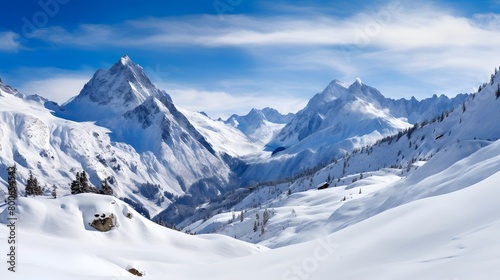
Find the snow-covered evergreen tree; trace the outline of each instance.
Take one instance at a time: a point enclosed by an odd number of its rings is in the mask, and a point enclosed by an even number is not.
[[[29,177],[27,181],[25,191],[25,195],[26,197],[30,196],[34,196],[34,180],[32,172],[30,170],[29,175]]]
[[[106,179],[102,182],[102,184],[101,189],[99,193],[105,195],[110,195],[112,196],[114,194],[113,189],[109,185]]]
[[[51,194],[54,199],[57,198],[57,186],[54,184],[52,187],[52,189]]]
[[[81,173],[77,172],[75,178],[75,180],[73,180],[70,186],[71,192],[71,194],[76,194],[83,193],[83,190],[81,184],[80,174]]]
[[[85,171],[82,171],[81,175],[80,176],[80,182],[81,188],[83,193],[97,193],[97,191],[90,183],[88,179],[87,175]]]
[[[269,211],[266,208],[265,211],[263,213],[263,223],[261,224],[266,225],[270,217]]]
[[[29,177],[27,181],[27,184],[25,190],[25,195],[28,196],[33,196],[42,195],[43,193],[42,189],[39,183],[38,182],[37,178],[34,177],[31,171],[29,173]]]

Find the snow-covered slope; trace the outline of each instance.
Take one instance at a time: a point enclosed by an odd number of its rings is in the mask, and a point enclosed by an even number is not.
[[[201,113],[180,109],[182,113],[186,116],[193,125],[207,140],[217,152],[225,153],[233,157],[245,158],[259,155],[263,150],[263,145],[253,141],[240,130],[233,126],[220,121],[213,120]]]
[[[252,109],[247,115],[243,116],[233,115],[224,122],[239,129],[253,141],[262,145],[266,144],[275,137],[275,136],[286,124],[292,120],[294,115],[290,113],[286,115],[283,115],[274,109],[268,107],[263,109]]]
[[[444,151],[429,162],[407,179],[399,179],[389,172],[385,178],[374,176],[363,179],[350,186],[316,190],[294,194],[263,206],[274,213],[269,220],[264,235],[258,238],[272,240],[276,235],[292,244],[303,238],[315,240],[272,250],[254,257],[243,258],[243,262],[230,262],[249,279],[254,279],[260,274],[265,279],[327,279],[334,275],[338,279],[496,279],[500,270],[497,264],[500,260],[500,244],[494,241],[500,229],[500,218],[496,214],[500,209],[498,198],[500,190],[497,186],[500,179],[500,141],[480,149],[468,156],[459,149],[452,150],[457,154],[453,160]],[[252,232],[251,225],[256,218],[249,209],[246,227],[238,227],[239,221],[227,226],[227,233]],[[402,197],[406,204],[391,203]],[[272,261],[274,265],[268,268],[264,263]],[[452,163],[458,157],[465,157],[460,161]],[[346,201],[340,200],[344,195],[348,196]],[[348,227],[337,226],[346,222]],[[360,187],[363,194],[357,194]]]
[[[183,224],[188,230],[196,232],[217,232],[235,236],[243,240],[262,244],[272,247],[278,247],[309,240],[315,236],[334,232],[385,211],[413,201],[432,196],[444,194],[474,185],[500,171],[500,130],[497,129],[500,124],[499,100],[495,93],[500,82],[500,76],[496,75],[492,82],[456,109],[446,112],[433,120],[419,124],[404,132],[381,140],[376,145],[364,147],[338,159],[332,159],[331,163],[323,168],[286,183],[261,186],[232,208],[230,212],[218,214],[202,223],[191,220]],[[263,217],[263,209],[267,209],[274,214],[265,228],[266,234],[260,234],[261,227],[255,232],[251,231],[256,219],[256,213]],[[244,222],[222,223],[230,219],[232,213],[238,214],[244,211]],[[329,182],[333,188],[319,191],[315,187],[324,182]]]
[[[91,195],[80,195],[55,199],[37,198],[20,198],[18,207],[20,243],[18,254],[20,260],[18,276],[22,280],[40,276],[54,279],[87,279],[93,277],[121,277],[135,279],[124,270],[133,267],[145,272],[146,278],[157,279],[171,278],[178,279],[327,279],[334,275],[338,279],[495,279],[500,272],[500,243],[495,241],[500,230],[500,218],[494,214],[500,211],[498,182],[500,178],[498,170],[500,145],[498,141],[469,155],[456,155],[464,158],[452,165],[444,151],[425,164],[429,166],[427,171],[422,167],[406,179],[397,180],[397,174],[388,175],[387,180],[369,177],[358,182],[365,192],[343,201],[335,199],[341,197],[342,187],[294,194],[276,204],[263,235],[275,235],[276,223],[288,221],[294,227],[277,233],[283,238],[283,231],[289,238],[309,230],[307,237],[311,241],[266,251],[263,247],[254,247],[219,236],[189,236],[162,228],[142,218],[128,206],[110,197]],[[107,233],[94,232],[87,224],[97,214],[112,214],[118,216],[118,227]],[[360,221],[346,227],[338,227],[334,234],[321,229],[313,233],[312,222],[332,230],[331,226],[354,219]],[[381,200],[387,206],[373,212],[359,206],[363,205],[376,207]],[[390,203],[394,197],[412,198],[402,205]],[[0,228],[0,242],[6,243],[7,227]],[[5,206],[1,206],[0,223],[6,224]],[[377,185],[364,182],[364,180],[378,181]],[[308,201],[316,208],[308,210]],[[6,270],[1,270],[0,275],[7,275]],[[302,205],[291,205],[294,200]],[[460,182],[464,187],[454,187]],[[132,219],[125,218],[131,212]]]
[[[126,58],[122,58],[113,70],[101,71],[89,83],[80,100],[76,98],[63,109],[40,97],[24,95],[0,82],[0,185],[6,186],[6,166],[17,163],[21,195],[29,170],[43,183],[59,185],[60,196],[68,193],[67,185],[77,171],[86,170],[94,184],[107,177],[118,195],[138,208],[142,207],[168,222],[186,219],[180,225],[187,231],[199,233],[222,233],[228,237],[210,235],[194,237],[170,231],[153,224],[116,198],[87,194],[51,199],[44,197],[18,199],[20,278],[27,279],[43,276],[58,279],[86,279],[100,277],[136,278],[125,270],[131,267],[146,271],[146,279],[327,279],[333,276],[342,279],[497,279],[499,274],[500,246],[495,240],[500,230],[498,183],[500,179],[500,89],[500,74],[473,96],[462,95],[452,100],[437,96],[422,102],[388,99],[358,80],[349,86],[335,80],[289,122],[263,152],[265,143],[257,143],[235,127],[199,114],[177,110],[166,92],[158,91],[140,74],[142,70]],[[117,216],[118,227],[107,233],[95,232],[88,224],[96,213]],[[82,115],[87,122],[74,122],[77,102],[88,103],[96,115]],[[6,204],[0,206],[0,244],[7,244]],[[236,189],[234,174],[244,174],[246,182],[257,181],[251,187]],[[300,176],[273,183],[258,182],[266,178],[284,178],[302,171]],[[274,249],[269,250],[233,240],[231,236]],[[412,125],[411,120],[420,120],[427,114],[433,118]],[[249,123],[263,124],[256,113]],[[272,154],[268,147],[273,145],[284,148]],[[53,107],[55,114],[68,119],[53,116],[47,107]],[[122,107],[108,110],[109,103]],[[329,188],[318,190],[327,181]],[[4,196],[6,188],[2,186],[0,195]],[[108,90],[100,92],[100,83]]]
[[[169,176],[165,166],[161,166],[155,158],[150,153],[138,154],[129,144],[112,142],[109,136],[109,130],[87,122],[75,122],[55,117],[40,103],[22,98],[0,88],[0,175],[2,183],[2,192],[6,192],[6,167],[17,164],[18,173],[19,189],[23,192],[28,173],[32,171],[42,185],[52,186],[54,184],[58,187],[61,194],[69,194],[69,184],[74,178],[76,172],[86,171],[92,183],[99,187],[101,180],[107,179],[112,186],[117,197],[126,197],[135,202],[144,206],[152,214],[160,207],[166,207],[168,199],[162,199],[164,190],[175,194],[182,194],[183,190],[171,183],[176,179]],[[159,190],[147,193],[141,190],[141,185],[149,182],[162,186]]]
[[[164,279],[165,275],[175,273],[177,267],[208,267],[214,263],[258,253],[266,250],[266,248],[249,244],[221,235],[192,236],[162,227],[144,218],[125,203],[113,197],[90,194],[61,197],[56,199],[44,197],[30,198],[19,198],[16,206],[18,259],[17,270],[14,279],[33,279],[38,278],[49,279],[87,279],[117,277],[127,279],[136,277],[125,270],[133,268],[145,273],[146,278]],[[96,215],[115,216],[116,227],[107,232],[99,232],[90,226]],[[4,204],[0,208],[0,239],[2,246],[7,243],[7,219],[9,215]],[[0,274],[4,279],[11,272],[1,269]]]

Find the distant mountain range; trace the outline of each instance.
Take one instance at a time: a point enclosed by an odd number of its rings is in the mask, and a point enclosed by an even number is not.
[[[384,138],[410,128],[415,124],[438,117],[444,112],[458,108],[470,100],[471,95],[461,94],[452,98],[435,96],[419,101],[414,98],[395,100],[384,97],[378,90],[362,83],[358,78],[351,86],[335,79],[320,93],[314,95],[305,108],[297,113],[283,115],[273,108],[253,109],[245,116],[234,115],[225,121],[212,120],[205,115],[176,108],[172,99],[167,93],[153,85],[142,69],[127,56],[123,56],[108,70],[98,70],[78,95],[65,104],[59,105],[39,96],[26,96],[0,81],[0,140],[0,184],[6,186],[6,166],[18,164],[20,186],[24,184],[30,170],[43,184],[59,186],[62,193],[69,193],[69,184],[77,172],[86,171],[92,183],[98,187],[104,178],[112,185],[117,196],[125,200],[149,218],[155,217],[177,223],[194,213],[196,207],[240,188],[252,186],[263,182],[285,180],[326,164],[355,150],[370,146]],[[6,187],[0,190],[5,195]]]

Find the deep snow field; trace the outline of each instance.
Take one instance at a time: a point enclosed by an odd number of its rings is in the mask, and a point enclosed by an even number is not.
[[[15,275],[4,269],[0,270],[1,279],[84,279],[137,279],[125,269],[133,267],[145,273],[144,279],[400,279],[497,279],[500,274],[500,213],[500,140],[489,144],[471,141],[468,145],[446,148],[410,174],[390,169],[373,172],[357,182],[322,190],[295,191],[291,195],[271,200],[260,209],[248,209],[243,222],[237,220],[228,225],[229,213],[223,213],[197,225],[199,232],[210,231],[209,224],[216,224],[216,220],[225,220],[224,233],[258,244],[245,243],[220,234],[200,234],[192,236],[162,227],[142,217],[130,207],[116,198],[89,194],[62,197],[55,199],[44,197],[19,199],[17,207],[19,222],[17,231],[18,257],[17,271]],[[117,216],[117,227],[106,233],[99,232],[87,225],[97,213]],[[263,234],[252,230],[255,213],[265,209],[274,209]],[[8,230],[6,205],[0,207],[0,251],[6,252]],[[131,212],[132,219],[125,217]]]

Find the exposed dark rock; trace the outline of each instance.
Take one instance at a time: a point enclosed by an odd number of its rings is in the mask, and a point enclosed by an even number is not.
[[[140,271],[135,268],[131,268],[127,270],[129,272],[134,275],[141,277],[145,274],[144,273]]]
[[[92,223],[90,225],[97,230],[102,232],[106,232],[110,230],[115,227],[116,227],[116,222],[114,214],[110,214],[109,218],[108,216],[107,218],[105,214],[102,214],[100,218],[98,218],[94,219]],[[95,214],[95,216],[99,216],[99,214]]]

